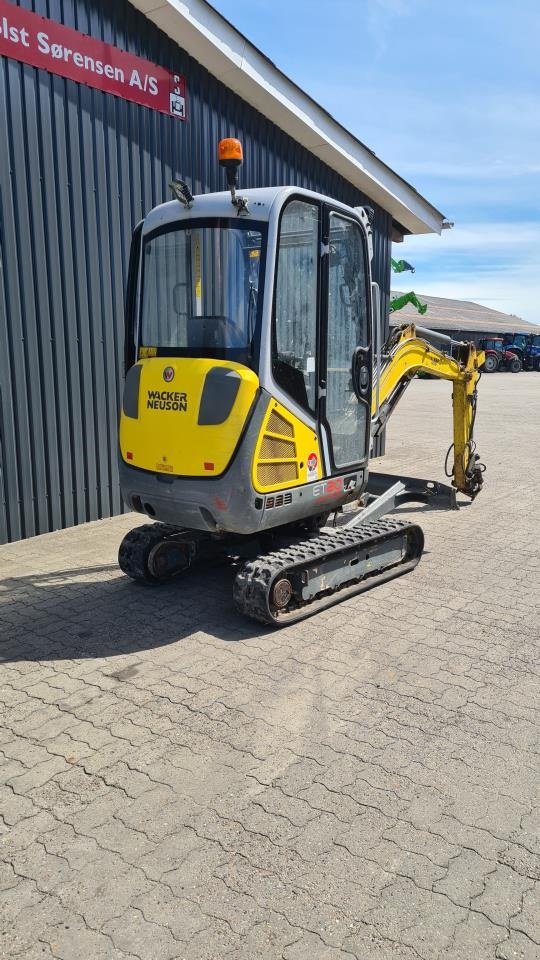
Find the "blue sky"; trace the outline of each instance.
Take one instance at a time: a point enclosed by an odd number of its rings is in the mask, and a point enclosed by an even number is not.
[[[415,264],[414,290],[419,293],[473,300],[540,324],[540,2],[534,0],[409,0],[273,0],[212,0],[214,6],[294,80],[381,158],[409,181],[456,225],[439,236],[414,237],[395,247],[395,254]],[[410,273],[396,279],[396,288],[408,289]]]

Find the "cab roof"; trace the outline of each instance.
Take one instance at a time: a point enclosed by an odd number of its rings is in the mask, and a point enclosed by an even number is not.
[[[176,199],[156,206],[145,217],[143,231],[144,235],[162,226],[178,222],[206,217],[219,218],[237,218],[237,212],[231,201],[231,195],[229,191],[196,195],[189,209]],[[310,201],[331,202],[332,206],[345,213],[351,213],[355,209],[321,194],[293,186],[281,186],[250,189],[237,189],[237,196],[247,197],[249,214],[240,216],[243,221],[268,221],[275,202],[281,206],[286,199],[293,196]]]

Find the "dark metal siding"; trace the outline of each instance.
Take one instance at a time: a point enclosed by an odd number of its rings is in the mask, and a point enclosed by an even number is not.
[[[175,175],[187,180],[194,193],[224,188],[216,157],[216,143],[224,135],[240,136],[246,150],[241,182],[244,187],[292,183],[317,190],[355,206],[367,200],[358,190],[221,84],[124,0],[24,0],[19,5],[186,75],[188,92],[188,119],[185,123],[0,56],[0,543],[111,515],[122,511],[116,468],[118,406],[122,379],[123,299],[131,231],[135,223],[155,204],[169,198],[168,183]],[[378,207],[375,211],[375,276],[384,292],[384,310],[388,310],[391,217]]]

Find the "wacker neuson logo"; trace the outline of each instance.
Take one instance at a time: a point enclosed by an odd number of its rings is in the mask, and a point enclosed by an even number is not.
[[[187,394],[182,392],[165,390],[161,391],[157,390],[149,390],[147,394],[147,409],[187,412]]]

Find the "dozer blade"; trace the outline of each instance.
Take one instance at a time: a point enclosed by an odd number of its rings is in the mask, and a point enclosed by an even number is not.
[[[343,600],[410,571],[418,564],[425,540],[420,526],[390,519],[382,519],[376,522],[363,524],[351,531],[337,530],[298,541],[246,563],[235,577],[233,596],[237,609],[249,618],[278,627],[286,626],[304,619]]]

